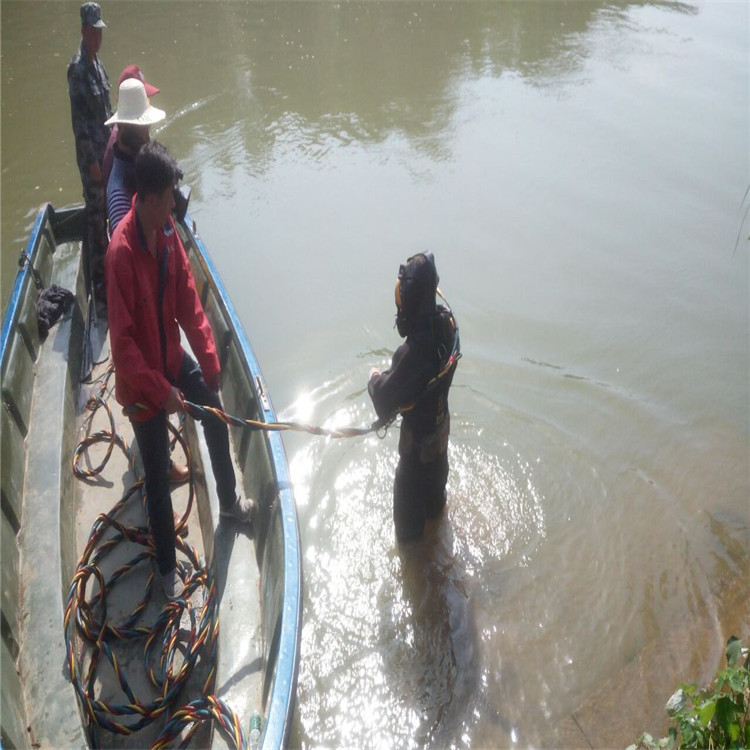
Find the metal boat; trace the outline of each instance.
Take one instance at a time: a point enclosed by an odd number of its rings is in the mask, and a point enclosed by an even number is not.
[[[277,748],[287,745],[293,715],[300,651],[302,579],[298,522],[285,454],[279,433],[230,426],[239,487],[258,504],[251,528],[221,519],[202,431],[189,416],[176,426],[178,460],[190,462],[192,482],[172,492],[180,541],[190,552],[182,556],[185,581],[196,579],[194,603],[169,603],[154,584],[132,430],[114,401],[105,321],[99,321],[87,297],[80,257],[86,216],[81,206],[57,211],[48,203],[38,211],[2,324],[2,515],[2,692],[1,739],[3,747],[162,746],[201,730],[201,743],[223,748],[250,742],[251,722],[258,747]],[[217,345],[222,368],[222,398],[226,412],[262,422],[277,421],[258,362],[215,267],[188,215],[177,226]],[[72,303],[43,339],[36,324],[39,292],[54,283],[73,292]],[[175,674],[182,674],[194,646],[198,673],[175,685]],[[118,546],[112,556],[92,549],[92,538],[100,547]],[[118,640],[125,630],[131,637],[120,653]],[[146,675],[133,676],[139,660],[145,663]],[[95,411],[96,402],[107,402],[107,409]]]

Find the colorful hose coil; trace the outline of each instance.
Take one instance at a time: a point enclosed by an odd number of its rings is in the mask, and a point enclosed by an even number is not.
[[[68,671],[85,719],[90,745],[100,747],[103,732],[129,736],[160,719],[167,722],[153,746],[162,749],[182,735],[180,747],[186,747],[202,722],[213,721],[230,743],[241,749],[247,746],[238,717],[224,701],[212,694],[219,629],[217,588],[211,570],[183,538],[194,497],[192,472],[187,505],[182,518],[176,520],[178,567],[185,587],[181,599],[164,605],[153,623],[144,622],[154,587],[154,548],[147,527],[127,526],[118,517],[136,497],[146,502],[143,479],[137,475],[135,457],[124,439],[116,434],[114,420],[105,396],[112,371],[111,364],[102,377],[98,391],[87,404],[90,425],[97,410],[104,408],[110,427],[87,435],[74,450],[73,471],[76,477],[87,482],[103,471],[116,445],[124,454],[135,480],[111,510],[97,516],[69,587],[64,619]],[[121,582],[146,570],[146,583],[132,611],[115,621],[108,611],[108,596]],[[148,700],[139,696],[124,671],[118,649],[139,643],[143,649],[143,667],[152,688]],[[177,699],[199,662],[209,665],[200,685],[202,696],[181,708],[176,706]],[[108,556],[127,542],[138,550],[128,561],[115,567],[109,559],[110,574],[104,575]],[[120,697],[104,697],[98,675],[102,669],[112,670]],[[81,468],[89,447],[98,443],[107,443],[106,455],[98,465]],[[181,433],[169,422],[172,449],[179,442],[190,462],[189,449]]]

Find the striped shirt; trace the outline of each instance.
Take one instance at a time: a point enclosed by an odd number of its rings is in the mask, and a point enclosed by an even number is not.
[[[115,145],[113,165],[107,188],[107,212],[109,220],[109,232],[112,237],[118,224],[131,208],[132,200],[135,190],[135,178],[134,174],[135,164],[134,157],[127,155]]]

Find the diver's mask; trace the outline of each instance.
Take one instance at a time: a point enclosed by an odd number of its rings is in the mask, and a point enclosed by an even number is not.
[[[397,309],[396,318],[396,327],[401,337],[406,337],[410,331],[411,325],[420,315],[432,313],[435,307],[435,297],[439,280],[433,254],[427,251],[408,258],[407,263],[400,266],[394,294]]]

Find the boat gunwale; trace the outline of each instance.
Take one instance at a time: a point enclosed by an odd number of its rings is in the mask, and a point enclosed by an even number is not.
[[[263,736],[263,746],[277,748],[287,746],[295,701],[301,639],[302,595],[301,543],[296,509],[284,446],[279,432],[264,433],[278,492],[284,547],[284,565],[283,607],[278,650]],[[196,257],[215,292],[222,314],[236,338],[251,387],[255,390],[259,384],[265,383],[257,358],[216,267],[196,230],[194,223],[187,214],[181,223],[198,251]],[[264,398],[258,398],[258,406],[264,422],[277,422],[276,414],[268,392],[264,386]]]
[[[30,348],[27,334],[20,329],[20,322],[30,307],[36,307],[40,254],[45,238],[52,257],[49,282],[58,281],[58,250],[66,243],[80,238],[68,237],[61,242],[56,236],[57,219],[82,213],[83,207],[62,209],[58,214],[50,202],[39,205],[18,270],[10,299],[3,318],[0,360],[4,379],[14,350],[30,357],[34,380],[52,378],[59,392],[58,411],[50,414],[45,423],[58,421],[61,429],[56,455],[46,450],[46,459],[51,470],[45,477],[45,484],[34,483],[30,495],[37,510],[43,509],[48,523],[36,524],[29,540],[29,526],[24,517],[29,513],[27,500],[28,482],[40,472],[32,465],[46,449],[45,445],[31,456],[27,448],[41,421],[35,417],[36,406],[30,406],[30,414],[22,416],[25,429],[17,422],[18,416],[6,401],[5,382],[3,390],[3,404],[19,427],[25,457],[23,469],[21,509],[14,541],[18,556],[18,566],[12,574],[19,594],[15,616],[18,633],[11,630],[10,638],[16,637],[19,649],[13,660],[20,684],[22,721],[27,734],[22,733],[24,741],[43,745],[50,740],[47,731],[54,726],[56,741],[65,738],[66,744],[85,742],[85,733],[73,684],[58,663],[65,663],[66,653],[63,630],[63,604],[68,583],[63,572],[63,524],[60,516],[61,498],[68,494],[62,485],[73,482],[73,476],[64,474],[69,461],[65,414],[73,408],[68,389],[77,388],[77,380],[68,366],[68,354],[75,351],[76,331],[82,328],[74,306],[50,333],[50,343],[46,345],[40,339]],[[22,595],[28,565],[23,556],[47,543],[57,551],[34,595],[27,591]],[[29,694],[22,681],[29,672],[46,676],[42,692],[50,702],[41,697],[45,721],[38,722],[40,712],[29,709]],[[66,708],[60,715],[58,702],[68,695],[75,706],[75,722],[71,723],[71,714]],[[46,503],[56,492],[60,493],[55,513],[46,514]],[[30,647],[26,642],[29,637],[24,620],[31,623]],[[33,650],[38,641],[44,642],[44,650]],[[14,437],[3,435],[3,454],[8,440]],[[62,258],[63,267],[68,268],[70,259]],[[24,342],[26,347],[15,348],[16,341]],[[59,348],[60,341],[67,341],[63,349]],[[59,631],[54,623],[58,617]],[[33,393],[35,403],[39,394]],[[40,612],[51,616],[48,620]]]
[[[32,260],[36,247],[40,240],[42,227],[48,216],[50,225],[52,224],[55,213],[51,203],[44,203],[39,206],[30,234],[29,239],[19,260],[19,266],[9,300],[6,306],[0,333],[0,361],[4,367],[12,328],[16,324],[20,310],[24,286],[31,274]],[[21,266],[21,257],[25,258],[24,266]]]

